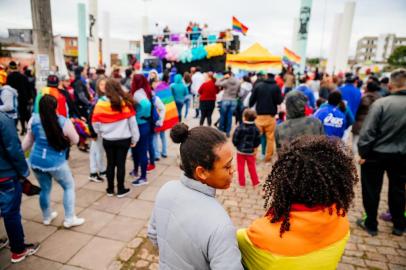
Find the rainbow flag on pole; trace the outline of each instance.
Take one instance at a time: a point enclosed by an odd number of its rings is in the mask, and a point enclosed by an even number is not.
[[[296,54],[292,51],[285,47],[284,48],[284,55],[282,59],[282,60],[285,64],[292,65],[299,65],[301,60],[301,58],[300,56]]]
[[[247,31],[248,31],[248,27],[241,23],[237,18],[233,16],[232,19],[232,29],[235,31],[240,32],[245,35],[246,35]]]

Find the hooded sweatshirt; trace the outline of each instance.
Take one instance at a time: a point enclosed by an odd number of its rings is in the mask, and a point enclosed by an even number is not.
[[[324,134],[323,127],[322,123],[317,119],[313,117],[305,117],[305,110],[307,99],[305,95],[299,91],[295,90],[290,92],[286,95],[286,99],[287,121],[284,122],[276,127],[275,136],[276,143],[277,149],[280,149],[283,145],[287,144],[296,138],[302,135],[320,135]]]
[[[180,74],[176,74],[176,75],[174,78],[174,82],[170,87],[175,100],[175,102],[179,102],[182,103],[184,102],[186,97],[189,93],[188,94],[188,89],[184,83],[183,84],[183,79],[181,75]]]
[[[18,117],[17,111],[18,105],[18,95],[17,90],[16,90],[8,85],[4,85],[4,86],[0,88],[0,111],[6,113],[9,117],[13,119],[17,119]]]
[[[219,80],[216,82],[216,86],[221,87],[222,87],[224,92],[223,95],[222,100],[235,100],[237,99],[240,87],[240,83],[239,80],[234,77],[231,77],[227,78],[223,78]]]

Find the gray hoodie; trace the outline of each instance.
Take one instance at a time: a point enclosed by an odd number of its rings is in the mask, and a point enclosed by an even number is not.
[[[324,132],[322,123],[317,119],[313,117],[305,117],[305,107],[307,103],[307,99],[305,95],[299,91],[293,90],[287,94],[285,98],[287,114],[287,120],[276,127],[275,134],[275,139],[276,145],[278,150],[285,145],[287,145],[293,140],[300,136],[305,135],[322,135]]]
[[[17,119],[18,117],[17,111],[18,105],[18,94],[17,90],[8,85],[4,85],[4,86],[0,88],[0,111],[5,113],[11,117],[13,119]]]
[[[216,82],[216,86],[221,87],[222,87],[224,92],[222,100],[235,100],[237,99],[240,87],[240,82],[237,78],[233,77],[231,77],[226,79],[224,78],[221,79]]]

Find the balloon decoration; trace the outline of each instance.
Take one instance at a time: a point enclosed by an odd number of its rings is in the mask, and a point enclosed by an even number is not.
[[[210,58],[223,55],[225,51],[222,43],[217,43],[211,44],[204,46],[199,46],[191,48],[187,45],[181,41],[181,44],[168,45],[164,47],[160,45],[156,45],[151,53],[154,56],[161,59],[165,59],[172,62],[177,62],[179,61],[183,63],[188,63],[194,61],[201,60],[205,58]]]
[[[205,46],[205,50],[207,51],[207,58],[209,59],[216,56],[220,56],[224,54],[225,53],[224,48],[222,43],[213,43],[215,44],[210,44]]]
[[[180,59],[179,60],[183,63],[193,62],[192,61],[193,58],[192,51],[191,49],[186,49],[188,50],[183,51],[180,56]]]
[[[183,52],[183,51],[187,50],[187,47],[183,45],[179,44],[175,44],[177,45],[168,45],[166,48],[167,53],[165,58],[169,61],[179,61],[180,57],[180,56]]]
[[[200,60],[206,58],[207,54],[207,52],[203,46],[197,46],[199,47],[192,48],[192,61]]]
[[[167,53],[167,51],[165,47],[158,45],[156,45],[151,53],[154,56],[161,59],[161,60],[164,59]]]

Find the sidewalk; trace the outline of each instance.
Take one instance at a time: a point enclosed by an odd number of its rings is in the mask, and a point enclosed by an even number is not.
[[[76,214],[86,219],[86,224],[68,230],[63,228],[62,189],[54,182],[51,199],[55,210],[60,214],[50,227],[42,225],[42,217],[37,196],[29,198],[23,195],[22,211],[23,223],[27,242],[40,241],[42,246],[36,255],[30,257],[20,264],[11,265],[9,249],[0,250],[0,269],[58,270],[91,269],[158,269],[158,255],[146,237],[147,224],[153,205],[155,196],[162,185],[168,181],[178,179],[181,173],[177,162],[178,146],[169,142],[168,149],[169,157],[158,162],[155,170],[148,174],[149,185],[135,188],[131,186],[132,193],[126,198],[107,197],[105,192],[106,184],[88,182],[89,164],[88,155],[79,151],[73,146],[71,153],[70,164],[76,183]],[[351,237],[338,269],[406,269],[406,236],[398,237],[391,235],[391,224],[382,221],[379,225],[379,236],[372,238],[355,226],[355,219],[361,216],[363,211],[360,186],[356,186],[356,200],[349,214],[351,225]],[[254,189],[249,185],[244,189],[239,187],[235,181],[229,190],[217,192],[217,196],[228,212],[237,228],[247,226],[256,218],[264,214],[262,194],[261,188]],[[269,165],[259,161],[258,168],[260,178],[263,182],[270,170]],[[387,184],[386,181],[381,198],[380,213],[387,210]],[[132,159],[128,155],[127,166],[127,174],[132,168]],[[5,235],[4,226],[0,220],[0,235]],[[190,126],[196,126],[198,122],[194,119],[189,121]],[[132,179],[129,175],[126,180],[128,188]],[[30,179],[36,184],[35,178],[31,174]]]

